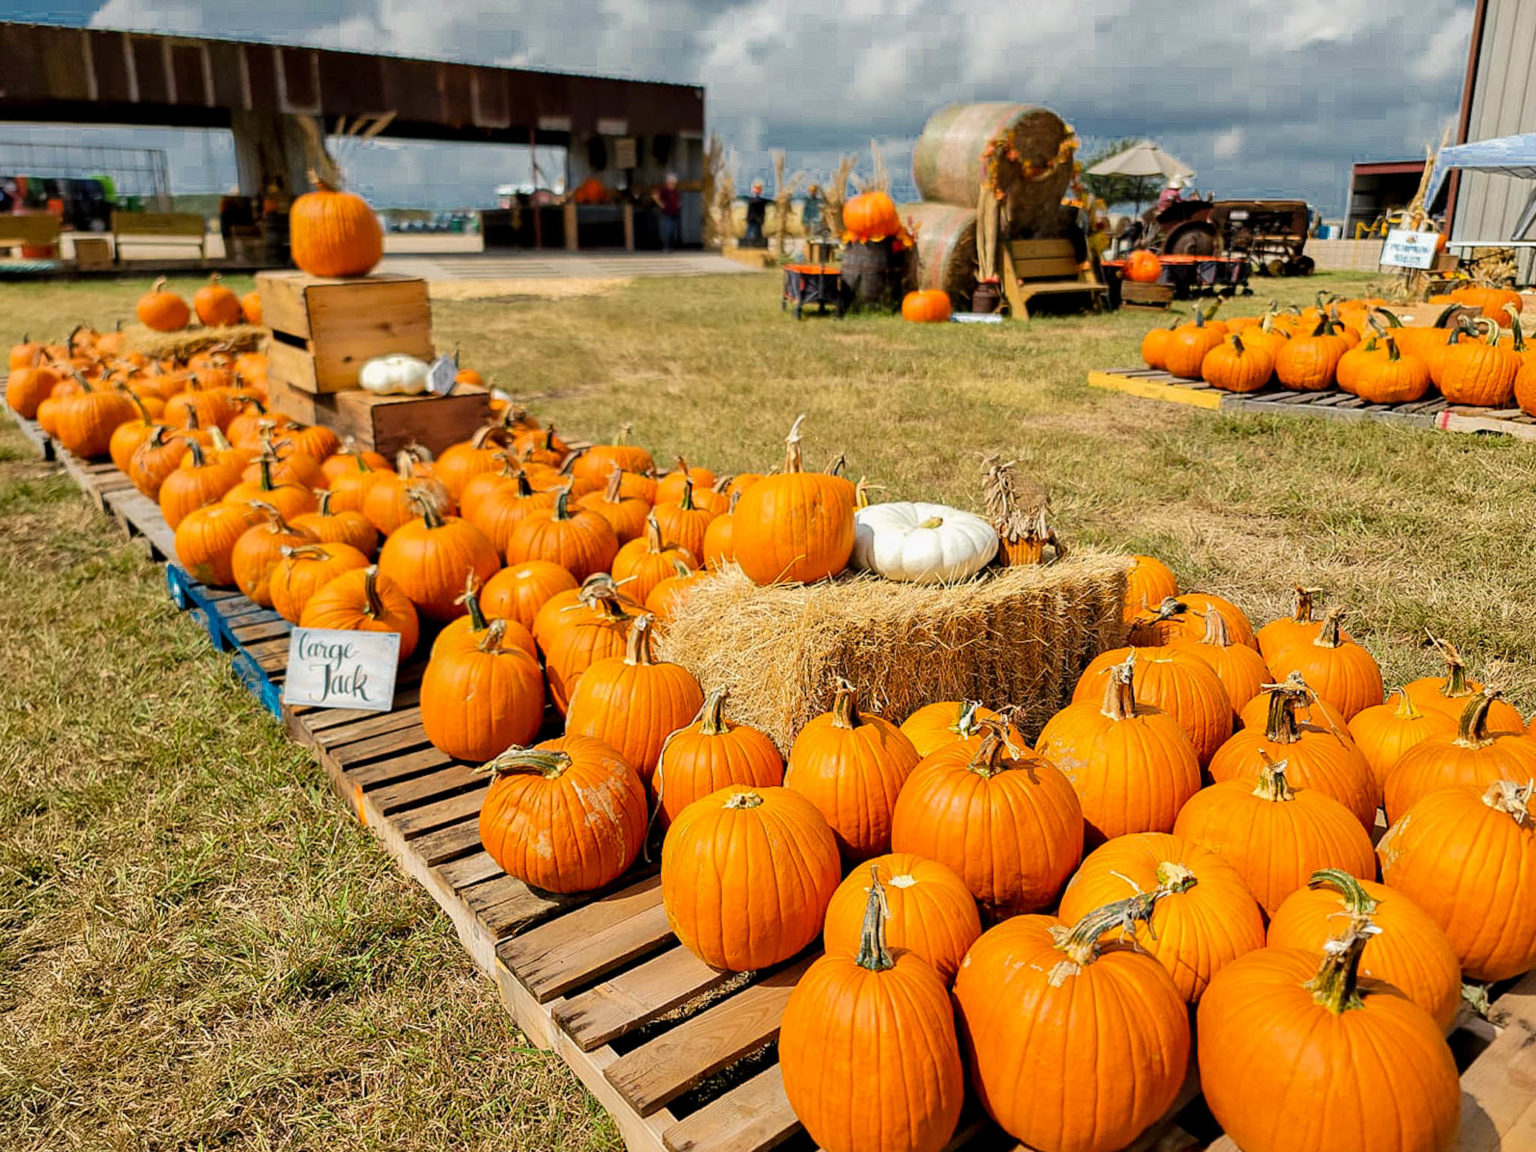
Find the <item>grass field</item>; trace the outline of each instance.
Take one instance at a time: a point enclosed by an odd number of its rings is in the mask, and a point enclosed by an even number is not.
[[[0,434],[0,1109],[9,1148],[362,1148],[616,1148],[615,1130],[556,1060],[525,1045],[429,900],[400,876],[330,794],[320,771],[237,686],[198,628],[170,608],[160,575],[6,424]],[[815,466],[844,451],[852,474],[886,485],[889,496],[978,504],[980,456],[1001,451],[1047,483],[1064,539],[1160,554],[1190,588],[1222,592],[1262,621],[1283,610],[1294,582],[1323,585],[1395,683],[1435,669],[1422,643],[1426,626],[1462,645],[1476,674],[1503,686],[1524,711],[1536,704],[1536,572],[1527,528],[1536,450],[1525,443],[1380,426],[1223,416],[1086,388],[1087,370],[1134,363],[1146,315],[1068,317],[995,327],[911,326],[892,319],[790,320],[778,312],[775,279],[769,275],[634,282],[601,295],[558,301],[524,298],[439,303],[438,340],[576,437],[604,437],[626,421],[662,461],[677,453],[720,471],[772,467],[793,417],[806,412],[807,457]],[[0,343],[129,318],[140,283],[5,287]],[[1317,287],[1355,293],[1364,280],[1325,276],[1270,286],[1283,301],[1306,301]]]

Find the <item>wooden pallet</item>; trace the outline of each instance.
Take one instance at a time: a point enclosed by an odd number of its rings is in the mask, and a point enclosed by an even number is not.
[[[1425,429],[1486,434],[1503,434],[1536,441],[1536,419],[1519,409],[1491,409],[1452,405],[1438,395],[1407,404],[1375,404],[1337,388],[1316,392],[1297,392],[1273,386],[1248,394],[1226,393],[1198,380],[1184,380],[1163,371],[1146,368],[1120,368],[1089,372],[1088,384],[1145,398],[1231,412],[1312,417],[1335,420],[1377,420]]]
[[[53,441],[35,420],[26,419],[7,406],[5,410],[24,437],[33,445],[42,460],[53,460]]]
[[[562,897],[535,890],[505,875],[481,848],[477,815],[488,784],[483,775],[433,748],[420,725],[420,685],[429,643],[400,672],[391,713],[279,707],[291,737],[313,749],[334,790],[405,872],[424,887],[447,914],[472,960],[493,980],[508,1011],[531,1042],[557,1052],[614,1119],[631,1152],[749,1152],[812,1147],[785,1098],[774,1049],[779,1022],[793,984],[815,956],[811,952],[763,972],[735,976],[710,969],[680,945],[668,930],[654,858],[601,892]],[[1465,1090],[1459,1152],[1536,1149],[1536,976],[1534,972],[1508,988],[1497,988],[1490,1021],[1467,1017],[1452,1036]],[[253,665],[274,689],[283,679],[289,625],[235,593],[206,588],[169,569],[168,583],[179,605],[203,613],[212,642]],[[1135,1152],[1238,1151],[1211,1123],[1192,1073],[1171,1113],[1130,1146]],[[136,504],[102,468],[67,459],[60,459],[90,495],[160,552],[168,532],[153,503]],[[991,1126],[972,1104],[949,1148],[953,1152],[1031,1152]]]

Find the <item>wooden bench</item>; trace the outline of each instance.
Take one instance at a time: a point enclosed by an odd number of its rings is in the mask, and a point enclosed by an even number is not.
[[[51,214],[40,213],[27,215],[0,215],[0,249],[54,246],[56,253],[61,230],[59,218]]]
[[[1005,243],[1003,250],[1003,288],[1013,316],[1022,319],[1029,319],[1028,302],[1036,296],[1078,293],[1086,296],[1090,305],[1097,304],[1099,295],[1107,290],[1080,263],[1069,238],[1043,240],[1015,240]]]
[[[207,261],[207,228],[205,216],[194,213],[133,213],[114,211],[112,215],[112,230],[114,235],[118,263],[124,262],[124,246],[130,244],[196,243],[200,259]]]

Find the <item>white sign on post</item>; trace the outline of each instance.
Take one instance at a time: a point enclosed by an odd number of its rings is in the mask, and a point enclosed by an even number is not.
[[[1440,233],[1434,232],[1395,229],[1389,231],[1383,246],[1379,264],[1385,267],[1396,267],[1426,270],[1432,266],[1436,254]]]
[[[291,634],[283,696],[283,703],[299,706],[354,709],[387,712],[392,708],[401,637],[396,633],[294,628]]]

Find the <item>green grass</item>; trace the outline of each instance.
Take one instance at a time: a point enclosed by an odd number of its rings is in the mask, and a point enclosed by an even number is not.
[[[255,706],[191,620],[169,607],[161,576],[7,426],[0,434],[0,1093],[0,1126],[12,1148],[614,1148],[617,1133],[555,1057],[530,1051],[430,900],[402,877],[329,791],[320,770]],[[603,437],[626,421],[663,462],[677,452],[718,471],[771,468],[792,418],[806,412],[807,458],[815,465],[845,451],[852,474],[885,484],[891,497],[978,503],[980,456],[1001,451],[1047,483],[1064,539],[1158,553],[1189,587],[1229,594],[1260,621],[1280,612],[1295,582],[1324,585],[1395,682],[1435,670],[1424,627],[1457,641],[1478,674],[1504,686],[1523,709],[1536,704],[1536,567],[1526,526],[1534,450],[1524,443],[1362,424],[1223,416],[1086,388],[1087,370],[1134,363],[1147,314],[1047,319],[998,327],[914,326],[883,318],[795,321],[780,314],[772,275],[636,282],[607,294],[558,302],[527,297],[437,305],[438,340],[576,437]],[[129,318],[141,283],[7,287],[0,343]],[[1353,293],[1364,281],[1324,277],[1269,286],[1284,300],[1305,301],[1319,285]]]

